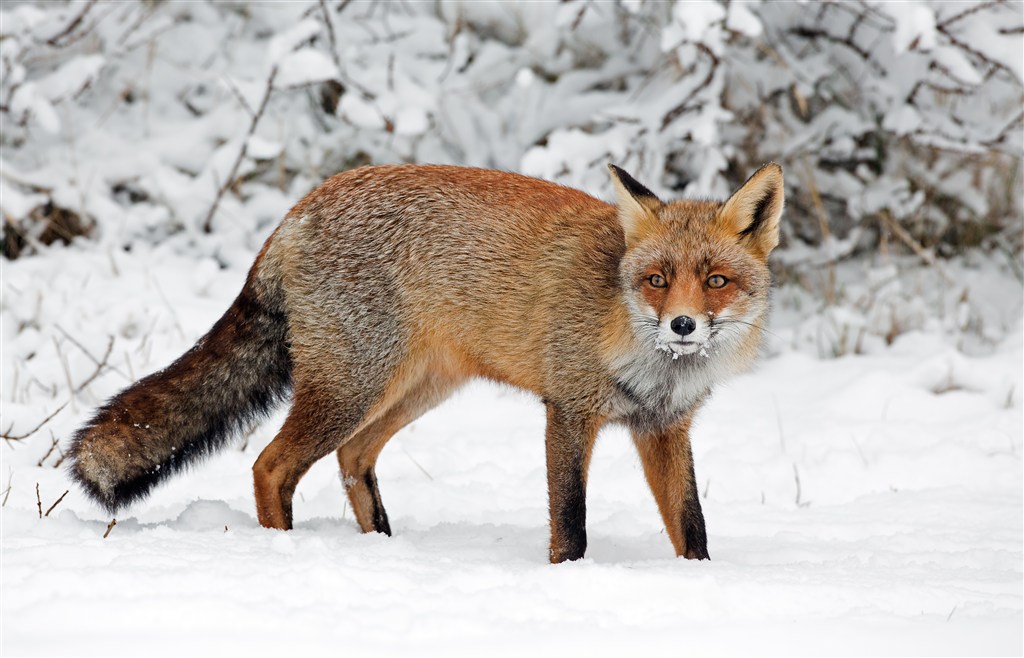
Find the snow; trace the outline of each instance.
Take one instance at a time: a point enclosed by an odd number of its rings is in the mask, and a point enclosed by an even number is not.
[[[268,59],[271,64],[280,63],[285,56],[299,48],[304,42],[308,41],[320,33],[322,26],[318,21],[311,19],[304,19],[274,36],[270,41],[267,53]]]
[[[53,73],[41,79],[38,84],[49,101],[56,102],[63,98],[79,93],[97,77],[105,63],[105,58],[101,55],[78,56],[68,61]]]
[[[892,43],[895,54],[900,55],[912,48],[919,49],[925,51],[931,50],[936,44],[936,34],[935,15],[932,9],[925,4],[915,0],[906,0],[898,3],[873,3],[879,10],[895,19],[896,26],[892,36]]]
[[[395,536],[362,535],[353,522],[333,458],[318,463],[300,483],[295,500],[296,529],[287,533],[259,528],[253,508],[250,467],[283,418],[280,413],[217,456],[172,480],[120,518],[104,540],[109,518],[70,484],[54,453],[38,466],[53,437],[67,437],[95,405],[133,378],[161,367],[186,349],[225,309],[244,279],[245,265],[223,268],[164,248],[105,252],[82,244],[4,263],[3,350],[4,425],[25,433],[63,401],[49,393],[69,375],[76,384],[95,369],[82,348],[98,358],[115,337],[108,370],[35,436],[2,447],[4,486],[11,489],[2,516],[3,653],[105,655],[207,653],[245,655],[354,653],[478,655],[567,650],[614,654],[1020,653],[1022,629],[1022,329],[1018,307],[1004,339],[986,355],[966,356],[938,332],[911,331],[868,355],[821,360],[798,346],[789,293],[780,295],[767,356],[757,370],[722,387],[698,417],[692,445],[709,535],[710,562],[675,559],[629,440],[621,429],[609,429],[599,439],[588,482],[588,554],[578,563],[547,565],[548,538],[542,408],[537,400],[507,388],[477,383],[401,432],[383,452],[377,472]],[[36,482],[44,511],[67,489],[72,490],[48,517],[38,518]],[[982,271],[975,288],[1000,291]],[[57,327],[75,336],[78,348]]]
[[[327,55],[319,51],[309,48],[303,48],[287,55],[280,61],[278,73],[274,83],[276,88],[296,87],[335,79],[339,76],[337,68]]]

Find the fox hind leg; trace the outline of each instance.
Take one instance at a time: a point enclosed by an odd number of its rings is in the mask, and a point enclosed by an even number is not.
[[[372,405],[372,400],[380,397],[371,390],[337,390],[343,387],[303,382],[297,378],[292,408],[279,433],[260,455],[253,467],[257,515],[261,525],[269,528],[288,529],[292,528],[292,498],[298,482],[314,463],[334,450],[359,429]]]
[[[381,451],[394,434],[439,403],[457,386],[457,381],[436,376],[419,384],[381,415],[342,444],[336,451],[343,483],[358,525],[363,532],[379,532],[390,536],[391,532],[389,521],[381,499],[375,472],[375,464]]]

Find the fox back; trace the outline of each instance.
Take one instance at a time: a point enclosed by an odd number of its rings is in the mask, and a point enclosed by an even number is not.
[[[191,351],[162,372],[138,382],[108,403],[74,439],[72,473],[91,494],[113,511],[143,494],[164,475],[219,446],[241,419],[260,414],[291,387],[293,406],[282,428],[254,465],[257,514],[264,527],[290,528],[292,496],[298,481],[314,461],[336,451],[357,522],[364,531],[391,532],[373,470],[378,454],[395,432],[440,402],[470,378],[483,377],[527,389],[542,398],[548,414],[547,449],[552,561],[581,558],[585,549],[585,490],[587,465],[598,429],[609,422],[628,425],[677,554],[707,558],[705,527],[695,489],[688,433],[693,416],[716,384],[754,362],[767,309],[770,278],[766,259],[776,244],[783,199],[781,168],[767,164],[727,201],[662,201],[622,170],[611,167],[617,203],[605,203],[576,190],[514,174],[456,167],[404,165],[362,168],[334,176],[296,205],[264,246],[238,299],[222,320]]]

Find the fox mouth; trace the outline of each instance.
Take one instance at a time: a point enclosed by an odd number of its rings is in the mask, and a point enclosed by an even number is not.
[[[694,354],[704,346],[704,343],[694,341],[677,340],[673,341],[660,341],[656,344],[657,349],[665,351],[671,354],[673,359],[675,359],[682,355],[687,355]]]

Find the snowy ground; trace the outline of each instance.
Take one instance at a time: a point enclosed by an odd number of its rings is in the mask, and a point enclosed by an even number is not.
[[[18,436],[57,408],[95,371],[113,335],[108,364],[53,420],[27,439],[2,445],[2,525],[2,654],[7,655],[258,654],[516,654],[565,650],[576,654],[1020,654],[1022,650],[1022,338],[1018,299],[1008,299],[1009,330],[991,356],[964,356],[936,333],[910,332],[866,355],[823,360],[793,348],[792,330],[777,323],[770,356],[753,372],[722,388],[699,417],[693,442],[713,560],[699,563],[675,559],[630,444],[622,431],[608,431],[598,443],[588,489],[588,558],[578,563],[548,566],[542,410],[538,402],[508,389],[474,385],[397,436],[384,453],[377,471],[395,537],[358,534],[331,459],[319,463],[299,485],[295,531],[262,530],[256,523],[251,491],[250,465],[274,432],[279,415],[217,457],[173,481],[119,519],[105,540],[108,518],[75,488],[46,518],[39,519],[36,483],[44,512],[70,485],[51,448],[51,434],[63,442],[96,404],[129,381],[175,358],[221,314],[240,285],[245,270],[139,246],[130,253],[77,246],[3,264],[3,429]]]

